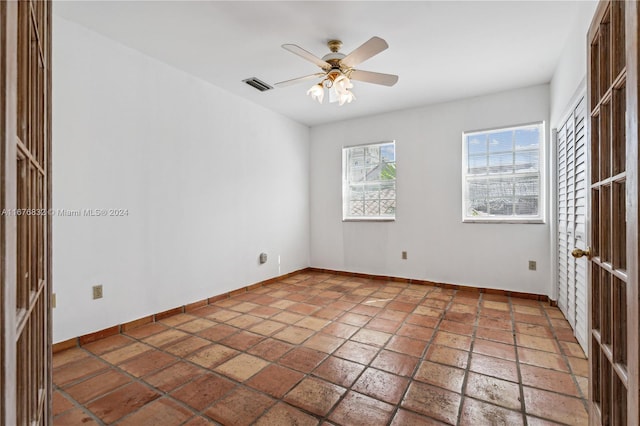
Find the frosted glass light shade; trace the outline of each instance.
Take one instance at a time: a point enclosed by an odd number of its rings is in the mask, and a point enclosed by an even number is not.
[[[324,89],[321,83],[320,83],[313,86],[307,91],[307,95],[311,96],[312,98],[322,104],[324,97]]]
[[[345,103],[350,103],[354,100],[356,99],[354,94],[350,91],[348,90],[347,89],[345,93],[340,95],[338,101],[340,106],[341,106]]]
[[[313,86],[306,93],[321,104],[324,98],[324,90],[326,86],[329,93],[329,102],[331,103],[338,102],[341,107],[344,103],[349,103],[356,99],[354,94],[350,90],[353,86],[350,80],[344,75],[341,74],[336,77],[332,75],[326,78],[320,83]]]

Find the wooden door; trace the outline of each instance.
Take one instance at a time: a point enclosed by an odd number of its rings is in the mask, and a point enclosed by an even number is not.
[[[587,187],[586,98],[584,90],[557,132],[557,203],[558,209],[557,244],[558,274],[557,280],[558,288],[558,305],[572,327],[578,341],[586,353],[588,349],[587,293],[586,286],[587,277],[585,261],[573,257],[571,253],[574,248],[587,249],[586,219],[587,215]]]
[[[50,174],[51,38],[51,3],[42,1],[24,0],[0,2],[0,121],[0,224],[1,278],[0,307],[2,314],[0,349],[0,385],[2,392],[1,423],[8,425],[46,425],[51,423],[51,391],[50,218],[49,214],[51,185]]]
[[[590,418],[592,424],[613,425],[639,425],[638,403],[638,280],[638,149],[638,111],[637,107],[638,91],[638,7],[635,1],[609,1],[600,3],[588,34],[589,88],[591,179],[591,253],[594,257],[589,264],[590,337],[589,348],[590,376]]]

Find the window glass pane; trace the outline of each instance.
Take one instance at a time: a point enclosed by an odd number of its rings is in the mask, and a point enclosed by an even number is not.
[[[479,217],[488,215],[488,207],[486,199],[478,199],[476,200],[471,200],[468,205],[467,216],[472,217]]]
[[[343,171],[344,186],[343,203],[343,216],[346,220],[351,217],[364,219],[368,218],[383,217],[394,218],[396,202],[395,180],[396,178],[395,143],[384,143],[343,149],[346,170]]]
[[[495,218],[500,219],[541,218],[540,159],[543,133],[543,124],[536,124],[501,130],[500,129],[466,135],[463,140],[467,154],[463,164],[465,168],[464,209],[464,217],[470,219]]]
[[[366,148],[365,149],[365,166],[368,168],[377,166],[379,162],[379,155],[380,151],[379,147],[368,147]]]
[[[536,149],[536,151],[520,151],[515,153],[515,168],[516,172],[534,172],[538,171],[539,167],[539,153]]]
[[[380,180],[381,180],[381,175],[384,164],[378,163],[375,164],[377,165],[368,167],[366,171],[366,178],[365,178],[367,182],[376,182]]]
[[[352,216],[363,216],[364,212],[364,202],[362,201],[353,201],[349,202],[349,215]]]
[[[496,132],[489,134],[489,152],[496,152],[513,151],[513,131],[504,131],[502,132]]]
[[[380,179],[381,166],[380,163],[380,151],[379,147],[368,147],[365,149],[366,153],[365,176],[365,181],[376,181]]]
[[[380,212],[380,205],[378,200],[368,200],[366,201],[365,202],[365,216],[379,216]]]
[[[538,216],[538,196],[535,197],[525,197],[517,199],[515,205],[515,215],[522,216]]]
[[[507,199],[500,197],[496,198],[492,198],[488,200],[488,207],[490,214],[495,215],[504,216],[508,216],[512,215],[513,211],[513,204],[511,199]]]
[[[395,200],[396,196],[395,182],[390,182],[392,183],[382,183],[380,186],[380,198],[383,199],[391,199]]]
[[[363,187],[358,185],[359,186],[351,186],[350,188],[349,199],[352,200],[363,200],[364,198],[364,192]]]
[[[539,146],[540,135],[538,126],[533,127],[528,127],[515,130],[515,150],[524,149],[537,149]]]
[[[365,172],[364,168],[360,167],[354,167],[350,169],[350,174],[349,178],[350,182],[355,183],[364,181],[365,176]]]
[[[393,199],[382,200],[381,199],[380,204],[381,215],[389,216],[390,215],[395,215],[395,210],[396,202],[395,198]]]
[[[491,154],[489,157],[489,165],[488,172],[491,174],[499,174],[512,173],[514,168],[513,167],[513,152],[507,152],[509,153]]]
[[[518,197],[535,196],[537,197],[539,193],[539,176],[522,176],[520,177],[515,177],[515,196]]]
[[[475,135],[470,135],[467,140],[468,144],[468,150],[467,148],[469,154],[475,154],[486,153],[486,148],[487,134],[477,134]]]
[[[387,162],[395,162],[395,148],[393,144],[386,144],[381,146],[381,153],[382,161]]]
[[[470,180],[467,185],[467,215],[473,217],[485,215],[521,215],[534,216],[538,214],[539,176],[524,176],[520,177]]]
[[[379,199],[380,188],[379,185],[368,185],[365,189],[365,200]]]
[[[355,166],[363,167],[364,165],[364,149],[362,148],[355,148],[349,151],[349,166],[352,167],[357,167]]]
[[[385,181],[395,181],[396,177],[396,163],[394,162],[389,162],[385,163],[381,163],[381,168],[380,172],[379,179]]]
[[[487,179],[487,192],[488,198],[497,199],[506,199],[510,200],[513,198],[514,188],[514,182],[512,178],[498,178],[496,179]]]
[[[468,159],[468,174],[487,174],[487,157],[485,153],[481,155],[473,155],[475,156],[470,155]]]
[[[487,180],[484,179],[480,180],[473,180],[468,182],[467,189],[467,216],[479,216],[488,214],[487,200],[488,188]]]

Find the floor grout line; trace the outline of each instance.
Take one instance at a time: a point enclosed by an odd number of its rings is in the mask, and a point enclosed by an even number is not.
[[[544,314],[549,324],[552,334],[560,352],[562,358],[566,365],[571,378],[579,394],[579,398],[582,402],[585,408],[585,410],[589,411],[589,405],[586,397],[583,393],[581,388],[576,378],[576,376],[565,352],[556,333],[555,326],[551,320],[551,318],[548,313],[544,308]]]
[[[473,351],[474,348],[477,330],[481,313],[482,305],[483,295],[481,292],[477,301],[476,311],[473,328],[467,361],[466,368],[464,369],[465,373],[463,379],[463,381],[460,393],[461,395],[460,406],[459,404],[457,423],[459,426],[463,413],[463,408],[466,396],[466,389],[468,382],[469,374],[471,367]]]
[[[401,407],[402,409],[402,404],[410,388],[415,376],[419,370],[421,365],[424,361],[429,349],[430,348],[442,322],[445,315],[442,315],[437,321],[433,328],[432,334],[422,351],[410,376],[408,376],[409,381],[393,411],[390,419],[387,424],[390,426]],[[436,291],[436,287],[433,287],[421,300],[411,312],[407,314],[402,324],[406,324],[409,317],[418,306],[427,299],[430,294]],[[403,327],[400,325],[396,331]]]
[[[514,345],[515,359],[518,381],[519,397],[521,405],[521,412],[524,426],[528,426],[527,414],[527,410],[526,403],[524,395],[524,384],[519,357],[520,356],[519,351],[520,348],[518,344],[517,337],[517,327],[515,319],[515,309],[511,300],[509,297],[509,306],[511,321],[511,325],[513,337]]]

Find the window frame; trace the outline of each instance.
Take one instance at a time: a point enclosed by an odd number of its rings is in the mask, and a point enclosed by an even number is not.
[[[495,127],[477,130],[463,131],[462,136],[461,186],[462,188],[462,223],[494,223],[517,224],[546,224],[546,176],[547,172],[546,167],[546,125],[545,121],[535,121],[526,123]],[[514,130],[538,125],[540,137],[538,149],[538,168],[537,175],[539,179],[538,194],[538,214],[529,216],[524,215],[520,216],[511,215],[495,216],[467,216],[467,196],[468,192],[467,179],[470,175],[468,172],[469,158],[468,153],[468,138],[473,135]],[[514,173],[510,176],[524,175],[528,174],[535,175],[535,172]],[[515,155],[515,147],[512,147],[512,151]]]
[[[349,174],[348,163],[348,157],[350,149],[359,148],[363,148],[384,145],[392,144],[394,148],[394,164],[397,164],[397,149],[396,140],[388,140],[384,141],[345,146],[342,147],[342,222],[392,222],[396,220],[397,204],[397,176],[393,179],[395,195],[396,208],[394,211],[393,216],[352,216],[348,215],[349,207],[349,201],[348,197],[349,193],[349,185],[350,183],[348,179]]]

